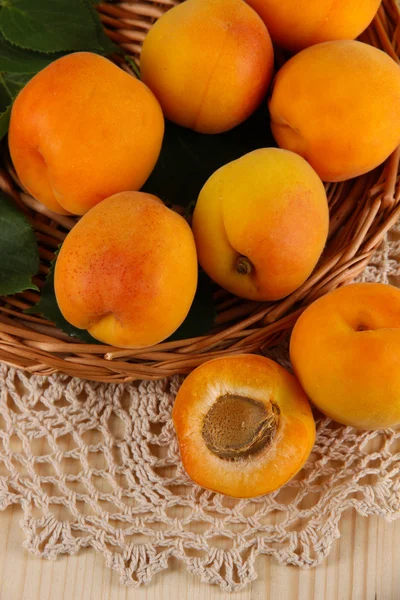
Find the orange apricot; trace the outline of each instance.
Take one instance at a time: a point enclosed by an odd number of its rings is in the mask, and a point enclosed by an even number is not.
[[[78,328],[87,329],[93,337],[107,344],[129,348],[139,348],[153,345],[163,340],[173,333],[185,319],[193,300],[197,284],[197,261],[194,240],[189,225],[181,216],[169,209],[157,197],[139,192],[123,192],[108,198],[89,211],[70,232],[64,242],[56,262],[55,273],[55,289],[58,305],[65,319]]]
[[[400,290],[391,285],[366,283],[356,283],[335,290],[315,301],[300,316],[293,330],[290,343],[290,355],[294,371],[311,401],[325,414],[338,422],[362,429],[374,429],[385,428],[400,423]]]
[[[256,355],[244,354],[215,359],[202,364],[187,377],[179,390],[174,404],[172,416],[179,444],[182,461],[189,476],[201,486],[233,497],[254,497],[268,493],[282,486],[300,470],[308,458],[315,440],[315,424],[307,397],[296,379],[280,365],[267,358]]]
[[[382,0],[320,0],[316,1],[304,0],[246,0],[248,4],[254,8],[263,20],[267,27],[274,43],[281,47],[294,52],[315,44],[326,41],[342,39],[354,39],[365,30],[371,22]]]
[[[144,84],[101,56],[86,52],[78,52],[60,58],[38,73],[20,92],[13,105],[9,133],[9,145],[12,161],[22,185],[38,200],[54,212],[83,214],[98,202],[117,192],[140,189],[150,174],[159,156],[164,130],[164,122],[161,109],[153,94]]]
[[[266,148],[254,151],[220,168],[208,180],[201,191],[194,212],[192,225],[200,264],[207,274],[221,286],[238,296],[254,300],[277,300],[293,292],[308,278],[317,263],[327,238],[329,218],[327,199],[323,184],[315,172],[303,158],[294,153],[275,148]]]
[[[307,48],[287,61],[277,74],[269,104],[272,132],[280,147],[296,152],[307,159],[323,181],[332,182],[341,181],[361,175],[380,165],[393,152],[400,142],[400,66],[384,52],[367,44],[356,41],[334,41],[323,43]]]
[[[246,119],[257,107],[265,95],[273,73],[273,48],[267,29],[258,14],[241,0],[186,0],[163,15],[150,30],[144,41],[141,57],[141,77],[157,97],[167,118],[180,125],[205,133],[216,133],[228,130]]]

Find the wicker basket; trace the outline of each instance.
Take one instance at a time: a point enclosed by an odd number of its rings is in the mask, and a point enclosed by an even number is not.
[[[79,343],[67,336],[42,317],[23,314],[25,309],[38,301],[38,293],[29,291],[12,297],[0,298],[0,361],[38,374],[47,375],[58,372],[93,380],[112,382],[123,382],[139,379],[154,379],[178,373],[186,373],[208,359],[230,353],[261,351],[278,343],[292,327],[302,310],[313,300],[332,289],[351,280],[363,270],[385,234],[400,216],[398,178],[400,153],[399,148],[383,166],[364,176],[342,183],[326,184],[331,216],[329,240],[325,251],[315,271],[302,287],[280,302],[262,303],[243,301],[219,289],[215,294],[218,314],[214,330],[207,336],[159,344],[151,348],[136,350],[121,350],[110,346]],[[144,37],[154,21],[177,2],[173,0],[147,1],[128,0],[122,3],[103,2],[97,7],[108,35],[138,61]],[[56,248],[76,221],[70,218],[51,213],[22,190],[8,160],[4,158],[0,174],[0,188],[13,197],[28,217],[36,232],[40,247],[41,267],[35,282],[41,288]],[[395,0],[384,0],[373,22],[361,39],[384,50],[398,62],[400,50],[400,14]]]

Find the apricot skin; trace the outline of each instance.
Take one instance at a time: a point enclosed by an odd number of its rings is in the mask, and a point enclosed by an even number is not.
[[[367,44],[356,41],[334,41],[316,45],[304,50],[289,60],[277,74],[269,104],[272,132],[280,147],[296,152],[307,159],[323,181],[332,182],[341,181],[361,175],[380,165],[393,152],[400,142],[400,67],[384,52]]]
[[[79,52],[58,59],[36,75],[22,90],[13,105],[9,135],[9,147],[14,166],[22,184],[33,196],[54,212],[83,214],[98,202],[118,192],[139,189],[150,175],[159,155],[164,131],[164,122],[161,109],[153,94],[144,84],[101,56],[85,52]]]
[[[173,333],[184,320],[192,303],[197,283],[197,262],[194,240],[189,226],[181,216],[167,208],[158,198],[139,192],[127,192],[117,194],[105,200],[86,214],[69,233],[63,244],[56,263],[55,274],[55,289],[58,305],[64,317],[76,327],[88,330],[93,337],[109,345],[130,348],[146,347],[158,343]]]
[[[204,133],[217,133],[230,129],[247,118],[258,106],[265,95],[273,74],[273,48],[267,29],[258,15],[250,7],[240,0],[187,0],[170,10],[157,21],[145,38],[141,56],[141,75],[143,80],[152,90],[158,99],[167,118],[180,125]]]
[[[366,283],[357,283],[340,288],[322,297],[309,306],[299,318],[291,335],[290,354],[293,368],[308,397],[324,414],[341,423],[362,429],[381,429],[400,423],[400,290],[390,285]]]
[[[326,242],[329,217],[327,200],[323,184],[308,163],[302,158],[294,153],[274,148],[267,148],[254,151],[222,167],[212,175],[201,190],[194,213],[192,226],[200,264],[210,277],[227,290],[241,297],[253,300],[277,300],[291,293],[305,281],[315,266]],[[254,268],[248,275],[237,272],[236,261],[241,255],[249,258]]]
[[[255,355],[237,355],[210,360],[194,370],[184,381],[175,400],[172,416],[179,443],[182,462],[189,476],[201,486],[227,495],[242,498],[259,496],[270,492],[282,486],[300,470],[308,458],[315,440],[315,425],[308,400],[296,379],[282,367],[270,359]],[[271,445],[246,459],[228,460],[219,457],[207,448],[202,435],[202,429],[205,417],[217,398],[225,394],[245,395],[264,403],[271,401],[280,409],[278,429]]]
[[[275,44],[292,52],[296,52],[314,44],[326,41],[344,39],[355,39],[371,22],[382,0],[320,0],[312,2],[308,0],[246,0],[249,5],[256,10],[266,25]]]

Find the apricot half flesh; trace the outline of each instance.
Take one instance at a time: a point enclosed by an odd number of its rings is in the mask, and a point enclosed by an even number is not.
[[[234,497],[254,497],[268,493],[280,487],[298,472],[307,460],[315,440],[315,426],[308,399],[296,379],[282,367],[273,361],[262,356],[245,354],[214,359],[205,363],[193,371],[182,384],[175,401],[172,418],[177,435],[183,464],[189,476],[201,486]]]
[[[310,400],[326,415],[341,423],[363,429],[376,429],[388,427],[400,423],[400,290],[393,286],[383,284],[357,283],[338,289],[322,297],[309,306],[298,319],[291,336],[290,349],[291,361],[295,372]]]

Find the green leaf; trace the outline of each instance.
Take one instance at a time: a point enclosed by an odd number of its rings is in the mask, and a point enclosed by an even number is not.
[[[10,106],[6,108],[3,112],[0,113],[0,139],[1,139],[6,135],[8,131],[11,114],[11,104]]]
[[[98,344],[99,342],[92,337],[86,330],[79,329],[70,324],[63,316],[57,304],[54,288],[54,271],[55,259],[51,264],[49,272],[47,276],[45,284],[42,290],[39,302],[34,306],[24,311],[29,314],[40,314],[47,319],[52,322],[61,330],[67,334],[84,342],[92,344]]]
[[[181,325],[167,341],[172,341],[197,337],[209,333],[214,323],[216,316],[216,311],[213,299],[213,293],[212,282],[204,272],[200,270],[197,289],[193,303],[189,312],[185,320]]]
[[[95,8],[86,0],[2,0],[3,7],[0,13],[0,30],[8,41],[22,48],[47,53],[87,50],[97,52],[104,52],[103,40],[100,35],[98,25],[94,18]]]
[[[200,134],[167,121],[163,143],[159,159],[152,173],[142,189],[159,197],[167,203],[185,206],[196,201],[201,188],[213,172],[225,164],[240,157],[249,152],[258,148],[276,146],[270,129],[267,104],[265,100],[260,108],[245,122],[228,132],[216,135]]]
[[[7,133],[11,114],[12,103],[19,92],[34,74],[4,73],[0,73],[0,140]]]
[[[20,73],[0,73],[0,81],[9,98],[14,99],[19,92],[33,76],[33,73],[27,73],[24,74]]]
[[[34,232],[25,217],[5,194],[0,191],[0,295],[10,295],[29,289],[38,290],[37,286],[32,283],[32,276],[38,272],[40,262],[36,238]]]
[[[26,73],[35,74],[44,68],[53,61],[63,55],[62,53],[52,54],[43,54],[29,50],[24,49],[14,46],[5,40],[3,36],[0,33],[0,72],[11,73]]]
[[[124,56],[125,61],[129,64],[129,65],[133,71],[137,79],[141,80],[140,70],[139,69],[134,59],[130,56],[126,54]]]

